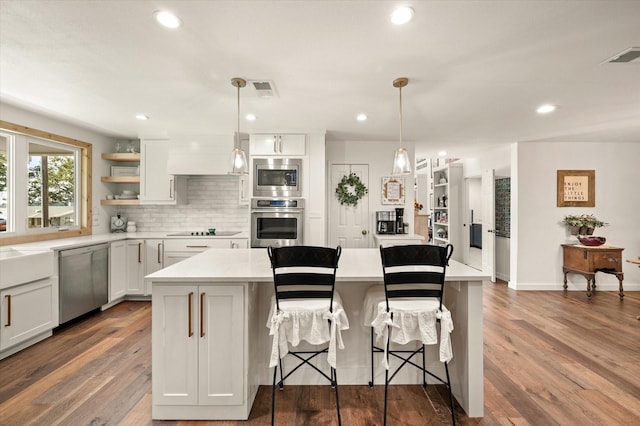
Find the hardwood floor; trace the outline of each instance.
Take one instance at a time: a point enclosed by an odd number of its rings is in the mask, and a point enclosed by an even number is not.
[[[485,416],[481,419],[469,419],[461,410],[455,414],[460,425],[636,425],[640,418],[640,321],[635,319],[640,312],[640,292],[627,292],[622,303],[615,292],[599,292],[589,301],[583,292],[513,292],[503,283],[486,283],[484,294],[484,332]],[[261,387],[248,422],[151,422],[151,311],[149,302],[126,302],[56,331],[53,337],[0,362],[0,425],[147,425],[265,425],[270,423],[270,386]],[[389,425],[438,425],[451,423],[446,396],[442,388],[430,386],[425,393],[420,386],[393,386],[390,394]],[[277,425],[322,425],[337,424],[333,392],[326,386],[287,386],[283,392],[277,392]],[[381,425],[383,386],[339,386],[343,425]]]

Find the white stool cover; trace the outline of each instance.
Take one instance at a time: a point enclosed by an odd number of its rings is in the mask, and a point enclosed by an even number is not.
[[[280,300],[280,311],[276,312],[275,297],[273,298],[267,324],[270,330],[269,334],[273,337],[269,368],[278,365],[278,359],[283,357],[289,352],[288,343],[295,347],[303,340],[311,344],[317,345],[329,342],[328,363],[336,369],[336,348],[344,349],[341,331],[349,328],[348,318],[343,308],[339,293],[334,292],[333,313],[327,309],[327,299],[288,299]],[[329,329],[327,320],[331,318],[331,328]]]
[[[390,312],[386,312],[386,304],[383,287],[379,288],[373,287],[367,293],[363,307],[364,325],[373,327],[377,337],[377,341],[384,345],[385,351],[382,363],[388,369],[387,355],[388,325],[392,326],[390,340],[395,343],[404,344],[414,341],[419,341],[425,345],[431,345],[439,343],[436,324],[439,318],[441,326],[439,356],[441,362],[448,362],[452,360],[453,356],[450,338],[450,334],[453,330],[453,323],[450,312],[444,305],[439,310],[439,301],[435,299],[396,299],[390,300]],[[393,315],[393,321],[391,318],[391,311]]]

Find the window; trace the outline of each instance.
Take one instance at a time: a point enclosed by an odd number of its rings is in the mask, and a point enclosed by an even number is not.
[[[5,122],[0,121],[0,238],[0,245],[82,235],[91,233],[90,221],[91,189],[89,178],[91,174],[91,144]]]

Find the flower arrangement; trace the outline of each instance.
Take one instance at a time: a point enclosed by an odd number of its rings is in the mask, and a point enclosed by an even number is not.
[[[423,204],[419,203],[415,200],[414,201],[414,210],[417,211],[421,211],[423,208],[424,207]]]
[[[569,227],[572,235],[591,235],[595,228],[607,226],[609,224],[598,219],[592,214],[583,214],[581,215],[566,215],[561,222]]]

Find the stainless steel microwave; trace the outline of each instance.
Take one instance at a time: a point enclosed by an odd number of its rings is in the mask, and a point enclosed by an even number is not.
[[[254,167],[253,184],[253,197],[302,197],[301,183],[302,159],[276,158],[261,158],[253,160]]]

